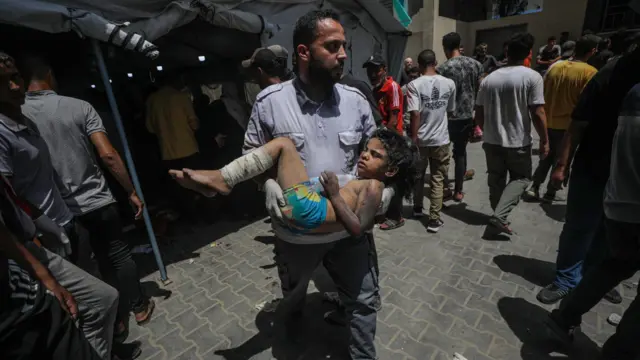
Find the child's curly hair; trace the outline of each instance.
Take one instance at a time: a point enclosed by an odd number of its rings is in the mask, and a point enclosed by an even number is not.
[[[410,199],[412,195],[414,186],[419,177],[418,170],[419,153],[417,147],[410,139],[399,134],[394,131],[383,128],[377,130],[372,134],[371,138],[377,138],[382,142],[387,153],[389,166],[398,168],[398,172],[395,176],[388,178],[385,185],[394,187],[397,194],[403,195],[406,199]]]

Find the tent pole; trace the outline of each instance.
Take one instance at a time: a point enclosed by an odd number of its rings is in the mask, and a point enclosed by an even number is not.
[[[122,121],[109,78],[108,72],[104,60],[100,46],[96,39],[90,39],[98,65],[100,73],[106,92],[109,104],[112,111],[119,136],[123,145],[126,163],[136,192],[140,199],[144,202],[144,198],[130,150]],[[150,217],[146,207],[143,208],[143,216],[145,225],[155,258],[162,280],[165,285],[171,283],[167,275],[166,271],[152,226]]]

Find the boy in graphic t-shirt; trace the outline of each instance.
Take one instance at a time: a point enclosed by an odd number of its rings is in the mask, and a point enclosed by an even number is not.
[[[435,53],[431,50],[423,50],[418,57],[418,63],[422,76],[407,85],[407,110],[410,114],[411,120],[411,138],[419,147],[421,160],[418,170],[420,177],[414,190],[414,217],[422,217],[424,180],[426,166],[430,165],[429,222],[427,228],[429,232],[436,233],[443,225],[440,215],[443,200],[444,180],[449,168],[450,158],[450,142],[448,128],[448,115],[454,111],[456,106],[456,86],[454,81],[437,74],[436,69],[437,63]]]

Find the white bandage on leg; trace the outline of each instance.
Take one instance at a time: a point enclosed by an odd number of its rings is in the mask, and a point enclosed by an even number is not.
[[[233,187],[239,183],[255,177],[263,173],[269,169],[274,165],[274,159],[262,148],[258,148],[252,152],[241,157],[233,161],[221,169],[221,173],[225,182],[228,186]]]

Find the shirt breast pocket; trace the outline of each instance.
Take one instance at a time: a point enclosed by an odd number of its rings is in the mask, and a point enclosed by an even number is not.
[[[346,173],[349,173],[353,170],[359,146],[362,139],[362,131],[344,131],[339,133],[340,146],[344,154],[345,158],[345,169],[342,170]]]
[[[305,142],[305,137],[304,133],[292,132],[288,132],[286,133],[282,133],[274,134],[274,138],[281,137],[285,137],[290,139],[294,144],[303,162],[306,162],[306,156],[305,149],[306,151]]]

